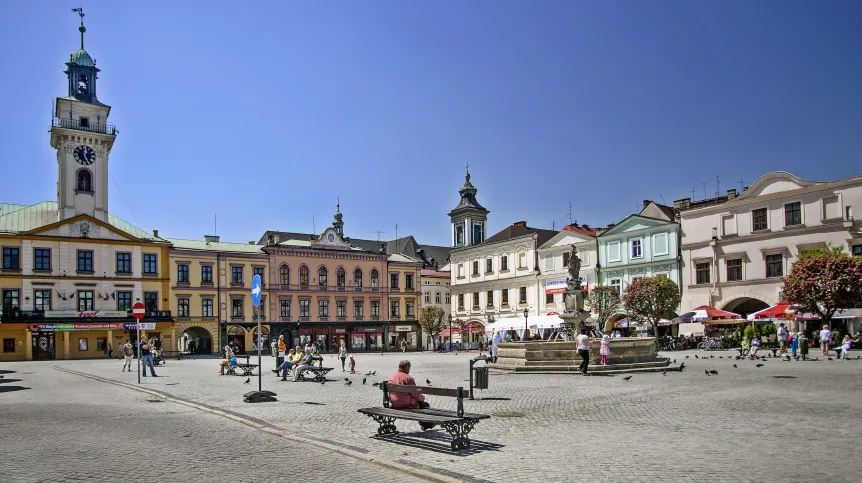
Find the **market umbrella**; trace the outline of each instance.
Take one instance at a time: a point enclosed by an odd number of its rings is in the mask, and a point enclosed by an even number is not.
[[[789,307],[789,302],[783,301],[775,305],[748,315],[747,320],[752,321],[763,321],[763,322],[779,320],[786,320],[792,318],[792,311]]]
[[[741,319],[741,316],[738,314],[718,309],[714,307],[704,305],[696,308],[690,312],[682,315],[680,318],[687,322],[709,322],[719,320],[730,320]]]

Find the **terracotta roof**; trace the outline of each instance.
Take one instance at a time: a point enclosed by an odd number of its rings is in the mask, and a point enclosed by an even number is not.
[[[450,278],[451,274],[450,272],[441,271],[429,269],[425,269],[421,270],[421,277],[429,277]]]
[[[579,225],[575,223],[564,227],[563,230],[572,232],[592,237],[596,237],[598,233],[598,229],[589,227],[588,225]]]

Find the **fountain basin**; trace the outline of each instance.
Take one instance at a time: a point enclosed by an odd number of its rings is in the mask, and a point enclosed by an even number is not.
[[[516,342],[500,344],[498,350],[498,361],[491,367],[512,372],[574,372],[582,360],[577,353],[576,342],[572,341],[559,342],[529,341],[524,343]],[[600,366],[601,355],[599,355],[600,339],[591,339],[590,350],[590,370],[609,370],[618,371],[641,370],[662,370],[670,364],[669,359],[659,357],[656,351],[655,338],[618,338],[610,340],[611,355],[608,356],[607,366]]]

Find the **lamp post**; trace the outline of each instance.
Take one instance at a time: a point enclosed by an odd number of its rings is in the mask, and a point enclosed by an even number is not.
[[[527,335],[528,331],[528,320],[529,310],[526,308],[524,308],[524,312],[523,312],[525,320],[525,330],[524,335],[521,342],[525,342],[526,340]]]
[[[452,317],[451,312],[448,316],[449,326],[449,339],[447,343],[447,352],[451,351],[452,331]]]

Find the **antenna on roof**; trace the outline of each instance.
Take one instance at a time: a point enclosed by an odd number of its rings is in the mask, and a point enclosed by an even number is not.
[[[396,244],[394,253],[398,253],[398,224],[395,224],[395,244]],[[469,170],[469,166],[468,164],[468,168]]]
[[[214,235],[217,235],[217,214],[218,213],[214,214]]]
[[[740,195],[742,191],[743,191],[745,183],[744,178],[741,178],[738,182],[740,186]]]
[[[692,195],[691,196],[691,200],[694,201],[696,191],[695,187],[692,187],[691,191]]]
[[[569,202],[569,211],[567,216],[569,221],[569,223],[570,225],[575,223],[576,220],[573,219],[572,210],[572,204],[573,203]]]
[[[720,186],[721,180],[720,180],[718,175],[716,175],[716,191],[715,196],[716,198],[720,196]]]
[[[702,183],[704,195],[703,200],[706,200],[707,198],[707,194],[706,187],[707,183],[703,182],[705,183]]]
[[[380,241],[380,234],[382,233],[386,233],[385,231],[379,230],[374,230],[370,232],[373,233],[377,233],[377,241]]]
[[[313,231],[312,235],[316,235],[316,229],[314,217],[313,218]]]

